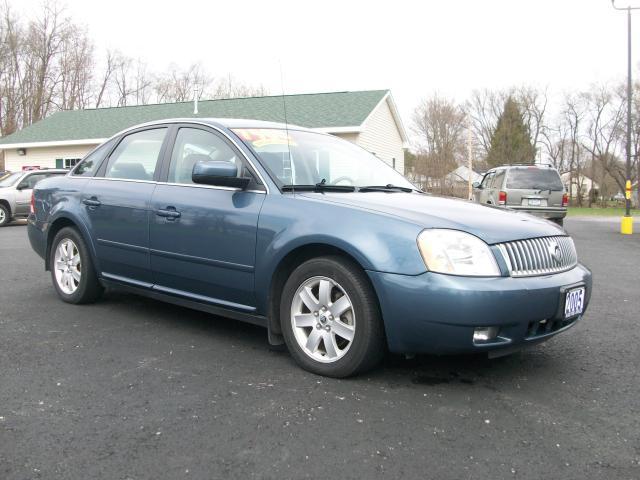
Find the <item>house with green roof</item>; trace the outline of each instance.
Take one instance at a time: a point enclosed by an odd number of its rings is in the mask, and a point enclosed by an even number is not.
[[[30,168],[70,168],[92,149],[121,130],[145,122],[170,118],[246,118],[279,122],[285,122],[285,107],[288,124],[301,126],[336,135],[363,147],[404,174],[404,149],[407,145],[407,136],[393,99],[389,90],[372,90],[242,98],[199,101],[196,108],[195,102],[185,102],[66,111],[58,112],[15,133],[0,139],[0,149],[5,153],[5,169],[15,171]]]

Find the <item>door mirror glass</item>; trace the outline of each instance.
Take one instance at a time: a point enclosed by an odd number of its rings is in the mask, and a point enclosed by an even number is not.
[[[194,164],[192,175],[192,183],[239,188],[243,189],[246,188],[250,181],[250,178],[238,177],[238,170],[235,164],[225,161],[199,161]]]
[[[473,182],[473,185],[472,183],[473,188],[479,189],[482,188],[480,182],[476,181],[477,182]]]

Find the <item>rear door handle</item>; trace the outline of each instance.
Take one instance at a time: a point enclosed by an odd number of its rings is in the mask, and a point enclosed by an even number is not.
[[[90,197],[92,198],[87,198],[83,200],[83,203],[88,206],[91,207],[97,207],[101,205],[101,202],[95,197]]]
[[[162,217],[172,220],[180,217],[181,213],[175,210],[175,207],[168,207],[165,209],[160,209],[156,211],[156,215]]]

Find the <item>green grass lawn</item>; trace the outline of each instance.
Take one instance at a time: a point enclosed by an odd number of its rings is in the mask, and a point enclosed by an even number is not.
[[[620,207],[605,208],[593,207],[595,208],[581,207],[568,207],[568,216],[615,216],[622,217],[625,213],[625,209]],[[640,210],[634,208],[631,212],[632,216],[640,216]]]

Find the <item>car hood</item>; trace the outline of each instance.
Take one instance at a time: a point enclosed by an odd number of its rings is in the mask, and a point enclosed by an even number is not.
[[[566,235],[563,229],[552,222],[529,215],[496,207],[487,206],[464,200],[433,196],[427,194],[391,192],[376,192],[362,193],[304,192],[302,196],[319,201],[335,203],[356,208],[365,209],[401,218],[426,228],[446,228],[464,231],[477,236],[489,244],[545,236]]]

